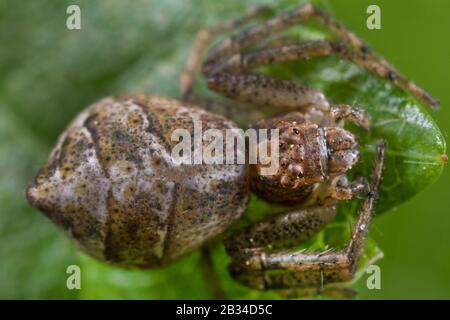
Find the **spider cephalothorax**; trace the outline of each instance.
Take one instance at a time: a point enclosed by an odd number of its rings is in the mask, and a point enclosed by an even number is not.
[[[262,164],[251,165],[252,188],[263,197],[271,201],[281,203],[297,203],[306,197],[316,188],[317,184],[346,173],[359,159],[359,153],[358,144],[354,135],[345,129],[337,127],[323,127],[309,121],[301,112],[292,112],[284,115],[263,120],[255,124],[258,129],[278,129],[279,153],[279,163],[277,172],[272,175],[265,175],[261,170],[266,165]],[[268,140],[272,139],[268,135]]]

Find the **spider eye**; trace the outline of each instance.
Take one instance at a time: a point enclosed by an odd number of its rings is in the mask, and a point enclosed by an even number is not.
[[[298,128],[294,128],[293,130],[295,134],[299,134],[299,129]]]
[[[304,176],[304,172],[303,167],[299,164],[290,164],[288,167],[288,169],[291,173],[299,178],[302,178]]]

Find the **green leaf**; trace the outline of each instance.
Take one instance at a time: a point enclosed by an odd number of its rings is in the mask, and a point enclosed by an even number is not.
[[[353,171],[369,176],[372,169],[372,161],[377,141],[383,140],[387,142],[386,164],[377,209],[378,214],[404,202],[436,181],[441,174],[445,163],[442,158],[446,151],[446,144],[442,134],[425,107],[407,93],[388,82],[375,76],[348,62],[333,57],[295,63],[289,65],[279,66],[272,72],[282,77],[302,82],[322,90],[332,103],[343,103],[357,106],[365,110],[370,116],[374,127],[368,132],[354,126],[349,126],[350,130],[358,135],[362,149],[362,158],[359,164]]]
[[[0,42],[9,44],[0,46],[0,168],[2,175],[0,182],[0,298],[211,298],[207,283],[201,273],[199,251],[169,266],[158,270],[142,271],[117,269],[82,255],[54,225],[24,202],[23,189],[45,159],[57,137],[73,117],[87,105],[101,97],[124,92],[147,92],[178,97],[178,76],[195,34],[199,29],[238,14],[258,1],[184,1],[174,0],[158,1],[136,0],[131,3],[120,0],[98,1],[53,1],[49,0],[21,1],[0,0]],[[353,127],[348,128],[359,135],[364,152],[361,164],[352,171],[369,175],[375,142],[382,137],[388,142],[387,163],[377,211],[381,212],[399,205],[434,182],[442,172],[441,155],[445,153],[445,143],[441,133],[423,106],[406,93],[354,66],[332,57],[278,66],[265,71],[284,78],[297,80],[322,89],[332,102],[356,104],[369,112],[375,124],[374,130],[367,133]],[[313,249],[322,249],[329,245],[340,247],[346,244],[358,202],[352,201],[342,206],[336,221],[304,246]],[[244,288],[232,280],[225,269],[230,259],[218,241],[212,260],[228,298],[279,298],[274,292],[261,293]],[[252,197],[246,215],[233,228],[244,225],[284,210]],[[70,31],[65,28],[66,9],[69,4],[80,4],[82,15],[82,30]],[[66,267],[72,264],[81,265],[82,288],[79,292],[66,289]],[[245,126],[262,114],[252,110],[244,113],[239,109],[225,112]],[[359,270],[381,255],[377,247],[370,239]],[[323,36],[323,31],[314,24],[293,30],[305,38]],[[295,0],[264,1],[282,9],[297,4]],[[199,94],[219,98],[216,94],[206,93],[204,81],[200,80],[196,89]]]

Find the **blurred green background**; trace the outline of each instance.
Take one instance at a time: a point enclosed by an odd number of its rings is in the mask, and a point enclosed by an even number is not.
[[[176,97],[179,72],[196,31],[202,27],[231,16],[256,3],[273,3],[277,1],[214,1],[150,0],[60,1],[38,0],[14,1],[0,0],[0,285],[0,298],[205,298],[206,287],[197,269],[197,252],[167,269],[144,272],[126,272],[105,266],[79,254],[73,246],[50,222],[27,205],[23,196],[24,187],[45,159],[56,138],[73,116],[85,106],[102,97],[123,92],[145,91]],[[400,70],[441,100],[441,110],[431,113],[447,139],[450,126],[450,90],[447,79],[449,69],[450,45],[448,41],[450,2],[443,0],[399,0],[393,1],[331,0],[322,2],[339,18]],[[380,216],[375,221],[371,233],[386,257],[379,262],[382,274],[382,290],[367,290],[364,281],[358,282],[359,298],[450,298],[450,195],[448,189],[450,174],[447,168],[436,183],[403,205]],[[70,291],[65,288],[66,267],[71,264],[82,264],[83,280],[81,292]],[[70,31],[65,28],[66,9],[69,4],[79,4],[82,11],[82,30]],[[371,4],[379,4],[382,12],[382,30],[366,29],[366,8]]]

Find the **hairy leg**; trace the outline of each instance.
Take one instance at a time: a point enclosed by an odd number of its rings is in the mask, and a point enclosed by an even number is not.
[[[239,250],[237,246],[231,246],[230,253],[234,259],[229,269],[234,278],[245,285],[261,290],[272,289],[286,289],[304,287],[317,287],[322,288],[326,284],[351,280],[363,250],[370,223],[374,213],[374,205],[382,175],[385,148],[384,144],[378,144],[374,166],[373,175],[369,193],[359,209],[359,216],[350,241],[345,249],[338,251],[328,251],[317,253],[309,253],[304,251],[294,252],[287,252],[283,251],[273,252],[263,248],[243,248]]]
[[[235,72],[244,73],[261,66],[271,64],[298,60],[308,58],[335,55],[354,63],[363,68],[381,77],[389,80],[399,87],[409,92],[427,105],[434,107],[438,106],[439,102],[423,89],[397,72],[393,67],[376,58],[376,56],[360,51],[351,50],[348,45],[342,42],[335,42],[327,40],[311,40],[288,45],[284,45],[276,47],[271,47],[246,53],[234,55],[217,63],[206,75],[210,77],[214,77],[223,72]]]
[[[238,74],[222,72],[208,78],[208,87],[213,90],[221,93],[237,101],[248,102],[258,105],[268,105],[285,108],[293,110],[303,110],[313,106],[325,112],[329,112],[330,107],[329,103],[323,94],[318,90],[292,81],[276,79],[260,74]]]
[[[289,212],[277,215],[256,223],[238,231],[226,242],[226,247],[229,254],[233,257],[243,257],[249,254],[251,255],[254,251],[258,252],[262,250],[271,250],[289,247],[300,243],[306,240],[316,233],[334,218],[336,213],[336,206],[316,206],[294,210]]]
[[[227,38],[222,41],[214,48],[210,52],[205,62],[205,66],[213,64],[224,57],[230,56],[234,54],[239,53],[257,43],[273,35],[296,25],[304,23],[310,19],[315,18],[321,23],[327,27],[332,31],[341,39],[355,48],[366,52],[370,51],[365,43],[352,32],[339,22],[322,10],[311,4],[304,4],[297,7],[277,15],[269,19],[262,23],[242,31]]]

